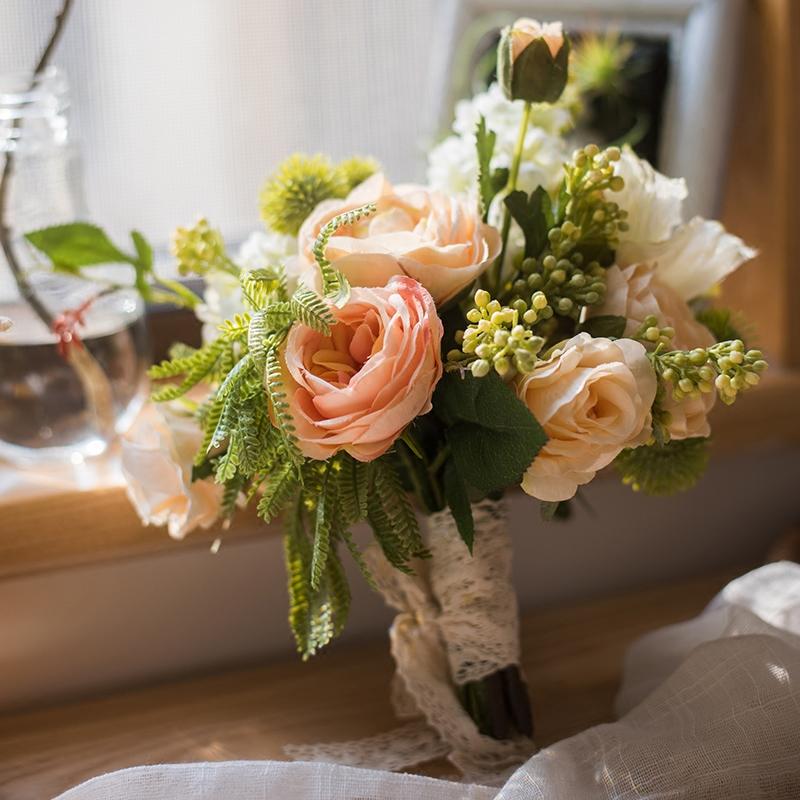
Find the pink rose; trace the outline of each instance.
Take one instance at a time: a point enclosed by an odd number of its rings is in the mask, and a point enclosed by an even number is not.
[[[656,393],[657,381],[644,347],[634,340],[597,338],[581,333],[561,345],[551,357],[517,382],[518,395],[544,428],[549,439],[523,477],[522,488],[527,493],[546,502],[570,499],[579,486],[591,481],[598,470],[610,464],[623,449],[644,444],[651,435],[650,412]]]
[[[416,185],[391,185],[382,174],[375,174],[359,185],[343,200],[327,200],[319,204],[301,227],[298,239],[299,258],[305,266],[304,280],[309,285],[319,285],[312,249],[320,230],[335,216],[368,203],[377,204],[377,212],[356,225],[342,228],[331,238],[325,255],[347,278],[352,286],[381,287],[394,275],[408,275],[426,288],[438,306],[450,300],[476,280],[492,263],[499,254],[501,246],[500,235],[496,229],[482,222],[475,203],[464,197],[453,197]]]
[[[417,281],[404,277],[393,277],[384,288],[353,287],[346,306],[331,309],[337,320],[329,337],[298,323],[290,330],[283,352],[284,375],[289,404],[301,451],[308,457],[323,460],[343,450],[361,461],[370,461],[385,453],[412,419],[431,410],[432,391],[443,373],[440,350],[443,328],[430,295]]]

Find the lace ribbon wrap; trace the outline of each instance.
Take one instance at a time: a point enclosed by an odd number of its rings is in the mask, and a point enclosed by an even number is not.
[[[376,545],[365,553],[382,597],[399,612],[390,630],[391,651],[397,666],[392,688],[392,702],[399,718],[413,721],[391,732],[356,741],[285,748],[286,754],[297,760],[328,762],[396,771],[445,755],[469,780],[497,782],[536,751],[530,739],[499,741],[482,734],[459,702],[457,687],[519,663],[519,624],[516,597],[511,580],[511,551],[504,502],[485,500],[473,506],[475,538],[472,556],[468,551],[449,512],[438,512],[428,517],[424,537],[433,557],[415,565],[415,575],[404,574],[390,565]]]

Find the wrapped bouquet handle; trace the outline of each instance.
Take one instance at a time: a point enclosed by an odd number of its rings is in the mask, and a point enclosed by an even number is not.
[[[402,573],[390,565],[377,546],[369,549],[366,556],[382,597],[399,612],[390,629],[391,651],[396,663],[392,697],[398,717],[413,721],[390,733],[353,742],[288,747],[286,752],[294,758],[397,770],[443,756],[473,780],[495,781],[536,752],[532,739],[522,736],[500,739],[485,734],[464,706],[470,689],[488,680],[487,715],[508,707],[510,716],[525,725],[527,698],[518,673],[519,649],[517,601],[511,581],[511,545],[507,529],[504,502],[485,500],[473,506],[476,533],[472,555],[466,547],[449,512],[439,512],[427,517],[425,537],[433,558],[417,563],[414,574]]]

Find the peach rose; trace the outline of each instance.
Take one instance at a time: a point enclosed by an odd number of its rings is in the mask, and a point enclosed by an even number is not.
[[[627,267],[611,266],[606,273],[607,292],[603,304],[591,308],[591,315],[613,315],[624,316],[628,320],[624,335],[629,337],[638,330],[647,316],[652,315],[657,318],[661,327],[671,327],[676,331],[671,343],[675,349],[687,349],[710,346],[715,342],[714,337],[706,327],[697,321],[687,303],[671,288],[659,280],[655,264],[639,263]]]
[[[548,440],[523,477],[522,488],[527,493],[546,502],[571,499],[579,486],[590,482],[598,470],[608,465],[624,448],[641,445],[651,436],[650,411],[656,393],[657,381],[644,347],[634,340],[594,338],[582,332],[561,345],[547,361],[537,366],[533,372],[517,382],[517,393],[546,431]]]
[[[510,33],[512,53],[512,61],[516,60],[521,53],[536,39],[543,39],[554,59],[564,44],[563,26],[561,22],[541,23],[530,18],[519,18],[511,27]]]
[[[675,332],[671,345],[676,349],[688,349],[711,346],[715,340],[710,331],[696,320],[687,303],[670,286],[660,281],[656,264],[640,263],[625,267],[611,266],[606,273],[607,293],[603,304],[592,309],[592,315],[612,314],[626,317],[628,321],[624,334],[628,337],[640,328],[645,317],[653,315],[658,319],[660,327],[672,327]],[[716,392],[707,393],[698,398],[686,398],[678,402],[673,399],[668,388],[662,407],[670,413],[671,421],[667,427],[671,438],[682,439],[710,435],[710,428],[707,417],[715,402]]]
[[[327,200],[319,204],[301,227],[298,239],[299,258],[306,264],[305,281],[309,286],[319,285],[312,249],[321,228],[337,215],[370,203],[377,204],[377,212],[353,226],[341,228],[330,240],[325,255],[347,278],[352,286],[381,287],[394,275],[407,275],[424,286],[438,305],[450,300],[476,280],[494,261],[501,249],[500,235],[496,229],[482,222],[475,203],[464,197],[453,197],[416,185],[391,185],[382,174],[375,174],[359,185],[344,200]]]
[[[443,328],[430,295],[418,282],[406,277],[394,277],[382,288],[354,287],[345,306],[331,308],[337,320],[329,337],[298,323],[289,333],[282,355],[287,396],[301,451],[308,457],[323,460],[343,450],[361,461],[370,461],[385,453],[412,419],[431,410],[432,392],[443,372],[440,350]]]
[[[192,481],[192,466],[195,455],[202,442],[202,433],[196,422],[188,417],[151,408],[146,414],[123,439],[121,463],[128,496],[144,525],[167,526],[169,535],[179,540],[196,527],[208,528],[216,521],[219,513],[223,487],[211,479]]]

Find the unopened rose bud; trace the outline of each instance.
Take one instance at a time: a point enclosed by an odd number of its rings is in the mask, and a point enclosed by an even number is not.
[[[562,93],[567,81],[568,70],[569,40],[564,34],[562,24],[558,22],[543,24],[528,18],[520,18],[512,25],[503,29],[498,49],[498,80],[508,100],[520,99],[529,102],[556,102]]]

